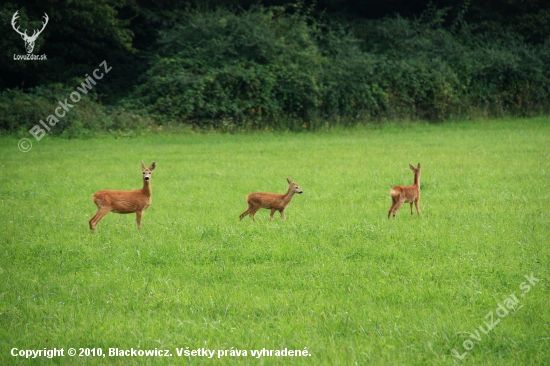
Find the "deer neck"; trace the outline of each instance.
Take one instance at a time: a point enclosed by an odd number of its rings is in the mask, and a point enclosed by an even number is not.
[[[416,172],[414,176],[414,185],[418,186],[420,189],[420,172]]]
[[[142,190],[143,194],[147,197],[151,197],[152,193],[151,184],[150,186],[150,181],[146,180],[143,180],[143,186]]]
[[[288,203],[290,202],[292,198],[295,193],[295,191],[291,189],[290,187],[284,197],[283,201],[286,203]]]

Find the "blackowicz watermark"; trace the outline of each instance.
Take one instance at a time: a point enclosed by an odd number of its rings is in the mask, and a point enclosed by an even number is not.
[[[100,80],[113,68],[108,66],[105,60],[100,63],[99,67],[92,72],[93,77],[86,74],[86,77],[82,83],[76,87],[77,91],[71,92],[68,98],[58,102],[59,106],[55,108],[54,112],[45,118],[46,122],[41,119],[38,124],[32,127],[29,132],[38,142],[45,136],[46,132],[50,132],[52,127],[53,127],[80,101],[82,97],[81,93],[86,94],[97,84],[96,80]],[[31,150],[32,146],[31,140],[27,138],[23,138],[18,143],[18,148],[23,152],[27,152]],[[72,105],[69,100],[73,103]]]

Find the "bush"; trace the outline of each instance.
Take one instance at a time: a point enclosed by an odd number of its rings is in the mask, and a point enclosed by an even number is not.
[[[318,118],[334,121],[358,117],[375,119],[390,118],[442,120],[465,117],[475,111],[483,110],[495,115],[543,112],[548,110],[548,68],[543,60],[548,54],[547,48],[533,48],[514,35],[504,32],[497,34],[479,33],[463,22],[455,22],[452,27],[444,28],[446,11],[431,9],[419,19],[408,20],[398,17],[355,24],[352,28],[333,22],[324,23],[300,9],[293,12],[288,9],[257,7],[239,14],[224,10],[188,13],[180,26],[160,32],[159,57],[155,58],[143,81],[129,101],[129,106],[143,109],[159,118],[219,128],[230,124],[244,128],[315,126],[312,120]],[[350,29],[361,30],[362,42]]]
[[[61,84],[53,84],[46,86],[42,86],[31,89],[26,93],[16,89],[8,89],[0,94],[0,131],[11,133],[27,134],[32,127],[38,124],[40,120],[47,124],[49,115],[54,116],[58,121],[51,129],[50,134],[71,137],[84,137],[100,131],[109,131],[121,135],[153,125],[151,121],[134,112],[128,111],[121,107],[106,107],[100,104],[97,95],[89,93],[82,96],[78,103],[67,102],[75,106],[60,119],[55,113],[55,109],[60,107],[59,102],[64,102],[76,90],[65,87]]]
[[[208,13],[194,12],[187,14],[181,25],[160,34],[160,56],[153,61],[141,84],[126,105],[140,107],[153,114],[164,118],[182,121],[191,121],[196,124],[218,126],[229,119],[242,126],[257,126],[282,117],[305,119],[310,109],[320,106],[320,96],[318,81],[321,66],[325,60],[319,50],[314,37],[314,27],[308,26],[306,19],[300,15],[275,15],[280,9],[255,8],[239,15],[223,10]]]
[[[426,118],[432,120],[442,120],[466,116],[475,110],[488,110],[491,115],[513,114],[520,115],[549,112],[549,70],[547,61],[548,47],[535,47],[525,42],[518,36],[505,31],[494,33],[476,33],[476,29],[465,24],[454,32],[443,27],[445,11],[437,11],[429,19],[406,20],[399,17],[369,22],[363,26],[365,36],[368,40],[365,44],[365,51],[376,55],[379,62],[377,73],[381,78],[380,83],[389,94],[389,110],[414,118]]]
[[[176,126],[184,124],[224,130],[257,129],[265,128],[299,130],[335,124],[350,124],[366,120],[425,119],[436,121],[462,118],[481,113],[487,116],[517,115],[526,116],[550,112],[550,38],[542,45],[532,46],[515,33],[493,27],[483,31],[465,23],[461,13],[454,19],[447,19],[447,11],[430,8],[419,19],[389,18],[348,24],[313,17],[308,9],[294,6],[268,8],[256,7],[238,13],[227,10],[185,12],[178,25],[159,31],[156,47],[152,50],[148,68],[131,94],[114,106],[104,107],[96,94],[89,94],[52,129],[52,133],[66,135],[83,135],[88,131],[126,131],[156,125]],[[0,94],[0,129],[7,131],[27,130],[52,113],[59,100],[65,100],[74,89],[55,84],[27,90],[7,90]]]

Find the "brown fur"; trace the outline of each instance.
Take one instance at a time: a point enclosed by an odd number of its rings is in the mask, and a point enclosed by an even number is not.
[[[279,194],[260,192],[251,193],[246,196],[248,207],[239,217],[241,221],[246,215],[250,215],[253,221],[255,221],[254,214],[261,208],[271,209],[270,218],[272,221],[275,211],[279,211],[282,219],[285,219],[284,211],[292,199],[295,193],[303,193],[299,186],[293,182],[291,178],[287,178],[287,182],[289,183],[289,188],[286,194]]]
[[[395,186],[391,189],[390,194],[392,201],[392,205],[388,213],[388,220],[393,212],[394,219],[398,209],[400,208],[402,204],[406,202],[410,202],[411,215],[413,215],[413,211],[412,207],[414,202],[416,209],[418,215],[420,215],[419,205],[418,205],[420,197],[420,162],[417,168],[409,164],[410,169],[414,171],[414,181],[413,185],[407,186]]]
[[[98,211],[89,221],[90,230],[94,231],[97,224],[107,213],[111,212],[123,214],[136,213],[136,218],[138,229],[141,228],[141,220],[143,212],[150,206],[152,193],[150,182],[151,173],[155,168],[155,161],[147,169],[142,161],[143,181],[143,185],[142,189],[129,191],[113,190],[102,190],[92,195],[94,203],[98,206]]]

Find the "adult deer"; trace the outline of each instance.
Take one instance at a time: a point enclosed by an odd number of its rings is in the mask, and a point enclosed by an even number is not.
[[[388,213],[388,220],[393,212],[394,219],[398,209],[399,209],[404,202],[410,202],[411,215],[413,215],[413,211],[412,207],[414,202],[418,216],[420,212],[418,204],[420,197],[420,177],[421,173],[420,169],[421,167],[419,162],[417,168],[410,164],[409,165],[410,169],[414,171],[414,181],[413,185],[407,186],[395,186],[391,189],[390,194],[392,201],[392,205]]]
[[[246,196],[248,207],[239,217],[241,221],[246,215],[250,215],[253,221],[255,221],[254,216],[257,211],[261,208],[271,209],[270,218],[272,221],[275,211],[279,211],[282,219],[285,219],[284,211],[292,199],[295,193],[302,194],[303,192],[295,182],[291,179],[287,177],[287,181],[290,185],[286,194],[280,194],[260,192],[251,193]]]
[[[141,227],[141,220],[143,212],[150,206],[152,193],[150,182],[152,172],[155,168],[155,163],[154,161],[148,169],[142,161],[143,183],[142,189],[129,191],[113,190],[102,190],[92,195],[94,203],[98,206],[98,211],[89,221],[90,230],[94,231],[97,224],[107,213],[111,212],[123,214],[136,213],[136,219],[139,230]]]
[[[18,11],[16,11],[12,18],[11,24],[13,28],[16,32],[20,34],[25,43],[25,47],[28,54],[32,53],[35,43],[37,38],[45,28],[49,20],[48,16],[45,12],[44,16],[45,20],[42,27],[40,30],[34,30],[32,36],[27,36],[27,30],[24,32],[19,31],[19,25],[16,29],[16,20],[18,17]]]

